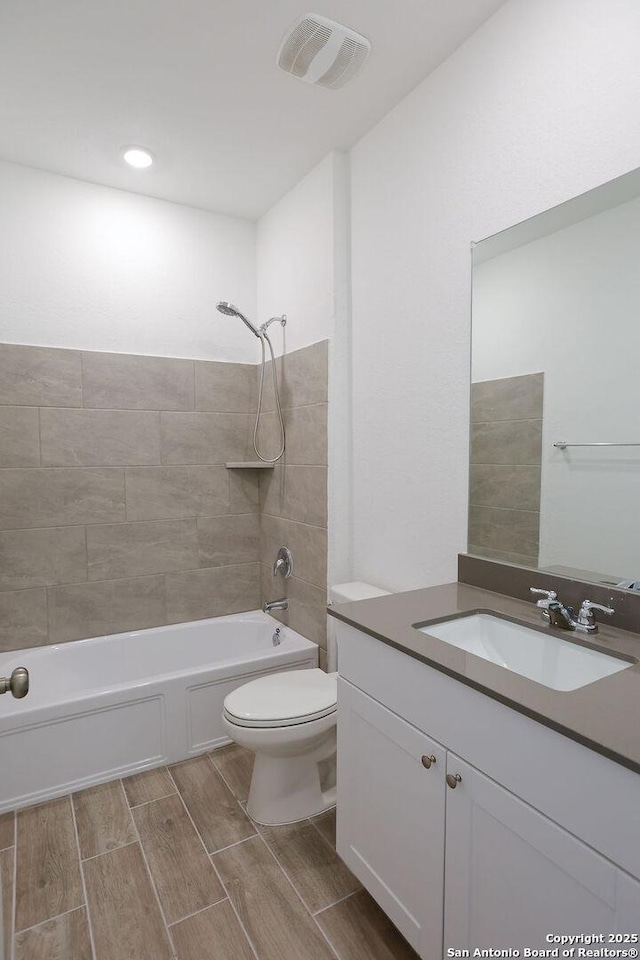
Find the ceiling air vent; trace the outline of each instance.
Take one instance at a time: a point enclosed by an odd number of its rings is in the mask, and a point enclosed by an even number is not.
[[[293,26],[284,39],[277,56],[277,64],[282,70],[310,83],[334,89],[344,86],[359,70],[369,55],[371,45],[366,38],[343,25],[314,13],[301,17]]]

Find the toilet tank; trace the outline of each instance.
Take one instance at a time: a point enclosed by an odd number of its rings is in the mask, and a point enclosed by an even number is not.
[[[361,600],[387,595],[389,591],[368,583],[359,581],[333,585],[329,590],[329,604],[336,604]],[[337,660],[336,624],[334,617],[328,616],[327,635],[327,672],[333,672],[338,669]]]

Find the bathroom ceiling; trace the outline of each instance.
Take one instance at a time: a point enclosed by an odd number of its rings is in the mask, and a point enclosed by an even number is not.
[[[503,0],[186,0],[1,0],[0,17],[0,158],[111,186],[224,213],[252,218],[261,215],[332,149],[347,149],[500,7]],[[333,91],[300,82],[277,69],[274,60],[283,35],[300,15],[314,11],[342,22],[372,40],[372,53],[358,76],[343,89]],[[129,144],[145,145],[155,153],[158,163],[148,171],[132,171],[123,166],[120,149]]]

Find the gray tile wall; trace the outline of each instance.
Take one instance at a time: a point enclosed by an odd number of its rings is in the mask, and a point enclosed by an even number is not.
[[[51,349],[30,346],[0,345],[0,649],[12,649],[254,609],[260,604],[260,551],[259,490],[257,473],[226,470],[225,461],[252,458],[251,439],[257,380],[257,366]],[[293,510],[299,512],[301,493],[298,486]],[[316,507],[317,518],[326,517],[326,507]]]
[[[326,636],[327,564],[327,415],[328,393],[328,341],[323,341],[289,354],[278,360],[278,371],[287,437],[287,447],[283,461],[273,469],[260,472],[260,554],[262,573],[262,598],[270,600],[287,596],[290,610],[277,616],[297,631],[320,645],[321,666],[325,665]],[[265,383],[265,409],[271,412],[265,417],[259,440],[260,451],[269,456],[277,454],[279,435],[277,415],[274,410],[272,381],[270,370]],[[294,558],[294,576],[288,580],[272,577],[272,566],[280,545],[286,545],[292,550]]]
[[[539,544],[541,456],[544,373],[473,383],[471,389],[471,434],[469,518],[469,553],[533,566],[538,564]]]

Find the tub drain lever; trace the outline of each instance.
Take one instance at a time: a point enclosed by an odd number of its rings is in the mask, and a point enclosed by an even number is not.
[[[29,673],[27,669],[23,667],[17,667],[12,672],[11,676],[0,678],[0,694],[4,694],[10,691],[15,698],[22,698],[26,696],[29,690]]]

